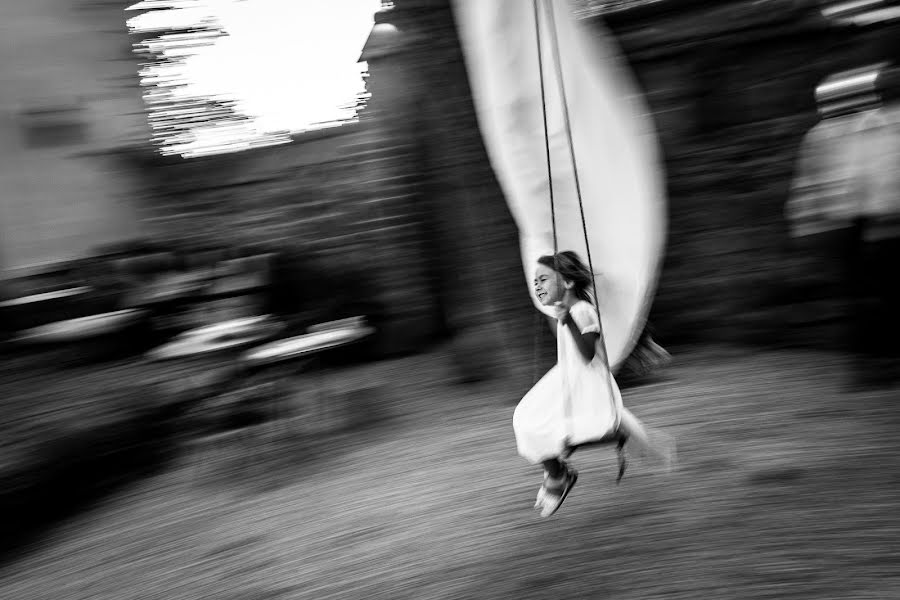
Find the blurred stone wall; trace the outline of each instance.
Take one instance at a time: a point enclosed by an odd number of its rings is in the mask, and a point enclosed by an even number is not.
[[[415,350],[427,343],[430,335],[441,328],[441,319],[422,258],[431,254],[423,248],[425,238],[414,189],[414,179],[406,168],[409,151],[401,142],[390,143],[389,137],[372,123],[366,122],[297,135],[291,144],[194,159],[164,158],[142,150],[121,158],[141,177],[145,193],[141,203],[145,231],[154,242],[188,252],[214,247],[241,251],[245,248],[290,254],[308,273],[320,273],[324,277],[292,284],[304,296],[297,298],[297,307],[334,302],[338,291],[328,286],[337,281],[343,286],[339,293],[358,295],[361,304],[379,307],[373,317],[383,332],[381,353],[392,354]]]
[[[477,125],[475,111],[449,4],[436,2],[420,6],[396,3],[393,10],[380,13],[376,19],[398,30],[383,38],[381,56],[369,61],[371,97],[369,109],[376,108],[372,116],[412,141],[415,158],[407,167],[420,179],[419,200],[431,254],[429,265],[446,330],[463,374],[477,380],[509,365],[532,362],[536,336],[544,334],[552,341],[545,322],[537,320],[522,273],[517,230],[490,166]],[[553,343],[545,343],[537,348],[541,361],[553,360]]]

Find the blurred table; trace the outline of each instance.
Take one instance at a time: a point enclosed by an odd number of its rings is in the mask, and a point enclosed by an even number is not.
[[[35,293],[7,299],[0,301],[0,318],[3,322],[4,329],[11,333],[57,321],[66,316],[72,316],[72,307],[92,291],[90,287],[80,286],[44,292]]]
[[[274,321],[270,316],[259,316],[225,321],[221,323],[189,330],[179,335],[171,341],[151,351],[147,356],[150,360],[169,360],[193,358],[226,352],[233,352],[272,339],[284,327],[280,322]]]
[[[41,305],[50,302],[83,295],[90,291],[90,287],[76,287],[53,291],[33,294],[27,296],[0,301],[0,309],[16,308],[17,307]]]
[[[251,368],[258,369],[270,365],[307,357],[330,350],[346,346],[364,339],[373,334],[375,330],[353,319],[349,319],[332,325],[320,325],[309,333],[272,342],[247,352],[241,357],[242,362]]]
[[[147,322],[148,311],[140,309],[127,309],[57,321],[26,329],[17,333],[10,342],[16,347],[44,353],[50,350],[51,356],[45,359],[53,362],[55,367],[78,366],[118,359],[132,355],[135,350],[140,350],[143,339],[141,335],[142,328]]]
[[[277,395],[287,406],[276,407],[277,414],[285,415],[299,409],[305,417],[299,420],[304,433],[313,434],[325,434],[340,431],[354,421],[350,413],[354,410],[345,399],[329,398],[324,392],[321,379],[321,363],[316,359],[324,353],[341,349],[361,341],[373,334],[375,329],[364,325],[360,317],[320,325],[309,333],[278,340],[244,352],[240,358],[240,369],[245,373],[279,389],[293,387],[291,391]],[[305,373],[311,374],[312,378],[305,381],[296,378]],[[293,379],[294,385],[288,386]]]
[[[146,311],[135,309],[127,309],[117,311],[58,321],[28,329],[21,332],[15,337],[15,341],[31,343],[60,343],[75,342],[117,333],[135,324],[145,316]]]

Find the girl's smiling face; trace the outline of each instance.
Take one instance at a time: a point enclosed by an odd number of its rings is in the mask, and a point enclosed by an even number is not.
[[[549,306],[557,302],[563,301],[567,287],[565,286],[562,277],[555,271],[546,265],[540,264],[536,268],[534,283],[534,291],[537,298],[542,305]]]

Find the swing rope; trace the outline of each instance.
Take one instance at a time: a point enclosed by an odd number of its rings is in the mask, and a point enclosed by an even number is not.
[[[558,251],[558,244],[555,209],[554,189],[553,184],[551,156],[549,137],[548,121],[543,66],[543,62],[542,41],[540,31],[540,21],[538,4],[539,0],[533,0],[533,4],[536,32],[538,63],[541,97],[545,143],[546,160],[552,223],[553,243],[553,250],[554,256]]]
[[[591,253],[575,151],[560,53],[552,0],[545,7],[548,28],[551,38],[551,46],[559,90],[562,113],[578,202],[589,270],[590,270],[593,288],[593,300],[598,317],[600,341],[601,358],[606,370],[606,379],[609,396],[616,406],[616,414],[615,429],[618,429],[621,415],[616,402],[599,303],[599,295],[597,288]],[[534,7],[538,52],[538,63],[541,82],[541,95],[544,118],[544,133],[547,158],[554,246],[554,254],[558,253],[557,244],[557,236],[550,156],[550,147],[546,101],[544,90],[543,61],[538,4],[539,0],[533,0]],[[567,412],[571,409],[567,404]]]
[[[547,102],[546,104],[543,64],[542,39],[540,33],[540,24],[538,0],[533,0],[533,7],[536,31],[537,52],[542,110],[545,144],[545,152],[550,201],[553,241],[553,254],[556,255],[558,251],[558,243],[556,223],[554,189],[553,185],[552,168],[548,129]],[[543,340],[543,330],[540,325],[540,315],[536,315],[535,319],[539,332],[539,337],[536,337],[534,347],[534,358],[533,379],[536,384],[538,378],[538,363],[540,355],[539,349]]]

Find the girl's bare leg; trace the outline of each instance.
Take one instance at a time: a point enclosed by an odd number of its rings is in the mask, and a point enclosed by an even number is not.
[[[560,479],[566,472],[566,466],[560,459],[556,458],[543,461],[544,472],[552,479]]]

